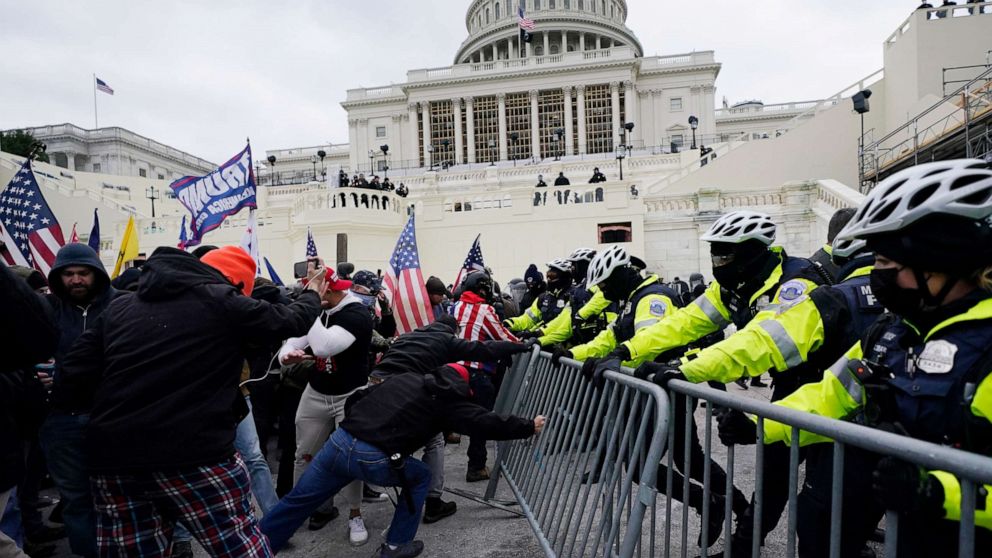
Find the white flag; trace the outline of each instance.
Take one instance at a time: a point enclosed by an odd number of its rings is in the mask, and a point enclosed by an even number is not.
[[[247,228],[241,239],[241,246],[252,258],[256,263],[256,276],[262,276],[262,264],[259,251],[257,230],[256,213],[256,209],[250,209]]]

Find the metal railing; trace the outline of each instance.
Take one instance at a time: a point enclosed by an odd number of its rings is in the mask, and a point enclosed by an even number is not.
[[[961,482],[961,514],[958,557],[975,556],[975,504],[978,485],[992,483],[992,458],[914,439],[848,422],[831,419],[754,399],[737,396],[702,385],[673,380],[669,385],[671,397],[686,397],[686,433],[695,418],[692,414],[695,401],[706,401],[702,442],[704,459],[708,468],[712,454],[712,430],[714,406],[746,412],[757,416],[757,444],[754,449],[755,489],[751,556],[760,556],[764,485],[773,482],[788,482],[788,497],[785,534],[786,540],[786,556],[795,557],[797,548],[798,496],[801,474],[799,437],[800,429],[833,439],[830,495],[829,557],[840,558],[844,521],[842,516],[845,479],[845,454],[856,448],[882,456],[890,456],[919,465],[928,470],[941,470],[955,475]],[[763,420],[773,420],[791,427],[791,441],[789,448],[788,478],[763,478],[764,463],[769,446],[763,444]],[[889,509],[884,516],[885,539],[885,556],[896,556],[896,543],[899,538],[899,515]],[[726,494],[730,493],[735,481],[735,445],[726,448]],[[687,510],[684,506],[680,550],[683,557],[688,556]],[[731,524],[731,507],[728,501],[726,508],[724,532],[725,541],[729,539]],[[709,511],[705,505],[701,513],[702,540],[706,540]],[[702,488],[704,502],[709,502],[711,488],[707,479]],[[672,541],[672,524],[668,522],[665,535],[665,541]],[[690,470],[691,453],[687,450],[683,471]],[[723,556],[731,558],[731,545],[725,543]],[[675,430],[669,430],[670,440],[674,439]],[[671,454],[668,461],[670,471],[673,464]],[[671,494],[671,481],[665,493]],[[670,497],[667,506],[672,507]]]
[[[528,358],[521,358],[505,379],[495,406],[497,412],[529,416],[544,414],[549,420],[540,437],[497,444],[497,466],[487,491],[487,499],[492,499],[501,476],[510,487],[546,555],[575,557],[616,556],[628,558],[646,549],[654,557],[655,539],[642,537],[642,531],[654,533],[656,512],[654,483],[639,484],[639,478],[655,479],[664,448],[669,413],[666,394],[658,387],[615,372],[607,372],[603,387],[596,387],[582,376],[579,363],[563,358],[561,365],[553,365],[548,354],[535,351]],[[641,529],[646,522],[650,530]]]

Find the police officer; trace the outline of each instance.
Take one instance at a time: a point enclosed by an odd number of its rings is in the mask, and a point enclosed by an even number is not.
[[[591,341],[568,350],[557,349],[552,357],[555,364],[563,357],[583,361],[583,374],[598,384],[606,370],[618,370],[621,364],[634,367],[643,362],[643,357],[635,358],[630,355],[626,343],[636,339],[654,325],[665,321],[682,305],[678,295],[655,274],[642,275],[644,263],[632,257],[621,246],[612,246],[595,257],[589,265],[587,285],[599,287],[607,300],[615,300],[621,305],[617,318],[604,330]],[[711,494],[711,508],[708,546],[718,539],[722,530],[725,500],[722,494],[714,490]],[[684,465],[685,399],[675,404],[675,464]],[[692,423],[690,450],[693,456],[690,476],[701,482],[703,478],[703,456],[694,423]],[[700,512],[703,504],[703,490],[693,482],[690,488],[690,506]],[[711,478],[714,486],[725,486],[725,472],[716,462],[711,462]],[[679,498],[683,493],[684,476],[673,473],[673,496]],[[738,510],[746,507],[748,501],[738,490],[735,497]],[[658,480],[667,478],[667,468],[659,467]],[[658,485],[665,488],[665,479]]]
[[[896,173],[876,185],[838,239],[864,238],[877,257],[870,277],[873,295],[891,312],[874,324],[857,344],[825,374],[820,382],[804,386],[777,404],[838,419],[852,417],[876,427],[986,455],[992,455],[992,382],[988,381],[992,365],[992,174],[983,161],[964,159],[923,164]],[[851,555],[860,549],[887,507],[903,514],[899,525],[900,555],[956,555],[960,494],[959,479],[943,471],[926,471],[916,465],[848,448],[845,458],[841,555]],[[817,492],[817,497],[800,498],[799,544],[801,556],[820,556],[827,550],[831,471],[818,468],[802,493]],[[976,514],[976,555],[988,555],[992,549],[992,486],[979,493]],[[766,419],[764,426],[766,444],[790,439],[792,427]],[[749,432],[738,423],[727,432],[731,441],[754,441],[754,424]],[[823,437],[802,431],[800,444],[826,441]]]
[[[725,340],[683,358],[678,366],[647,362],[634,373],[641,378],[651,377],[660,383],[676,378],[694,382],[714,381],[728,383],[742,378],[757,377],[771,369],[777,383],[772,398],[781,399],[803,384],[814,381],[853,344],[881,316],[883,309],[871,292],[869,275],[874,259],[864,240],[844,240],[833,247],[833,262],[844,280],[836,285],[817,288],[798,297],[787,291],[781,293],[778,307],[760,312],[743,328]],[[761,540],[775,528],[788,500],[789,448],[781,443],[768,448],[764,462],[763,506]],[[752,547],[753,525],[753,504],[738,524],[732,540],[734,554],[749,553]],[[832,454],[828,446],[811,451],[814,463],[829,462]],[[730,411],[719,419],[724,424],[746,419],[738,411]],[[815,466],[807,463],[807,471]],[[799,457],[805,457],[805,447]]]
[[[569,300],[569,312],[563,312],[541,329],[540,343],[543,347],[558,344],[578,345],[589,342],[599,334],[616,315],[615,308],[611,308],[611,302],[607,300],[598,286],[587,286],[587,274],[589,265],[597,251],[587,248],[578,248],[567,258],[572,267],[573,284]]]
[[[504,321],[504,325],[513,332],[521,332],[521,338],[540,337],[539,327],[554,320],[560,313],[568,307],[572,283],[571,265],[566,259],[555,259],[547,263],[548,269],[546,273],[547,290],[536,297],[532,305],[522,315]]]

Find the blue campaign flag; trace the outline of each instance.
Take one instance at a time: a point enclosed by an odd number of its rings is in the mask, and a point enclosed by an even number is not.
[[[263,257],[264,262],[269,274],[271,279],[275,285],[280,286],[284,286],[284,284],[276,273],[273,267],[268,260],[268,259]]]
[[[183,215],[182,220],[179,238],[179,241],[177,247],[181,249],[185,249],[188,242],[186,222],[186,217],[187,216]]]
[[[98,211],[95,207],[94,212],[93,224],[88,241],[88,245],[96,252],[99,254],[100,250],[100,230],[98,214]]]
[[[243,151],[206,176],[198,177],[187,176],[173,182],[170,186],[177,198],[191,213],[190,227],[191,235],[185,246],[195,246],[199,244],[206,233],[220,226],[224,219],[246,207],[257,208],[256,197],[256,185],[252,166],[250,144]]]

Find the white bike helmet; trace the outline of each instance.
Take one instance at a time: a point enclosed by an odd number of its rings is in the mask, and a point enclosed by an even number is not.
[[[756,239],[769,246],[774,240],[776,233],[776,226],[768,214],[747,210],[729,212],[717,219],[701,239],[708,242],[720,242],[738,244],[752,239]]]
[[[587,273],[587,285],[591,287],[599,284],[609,277],[616,269],[629,265],[631,262],[631,257],[625,249],[619,246],[615,245],[596,255],[590,263]]]
[[[831,257],[835,262],[840,258],[850,258],[867,249],[867,243],[864,239],[856,238],[843,238],[837,237],[832,244]]]
[[[988,219],[992,211],[992,171],[984,161],[976,159],[959,159],[922,164],[900,171],[885,179],[874,188],[849,222],[834,240],[861,239],[877,234],[899,231],[924,217],[935,214],[942,214],[976,220]]]
[[[571,265],[569,261],[565,259],[557,258],[546,264],[548,268],[561,272],[567,273],[571,272]]]
[[[588,248],[581,247],[576,249],[568,256],[567,260],[570,262],[586,261],[590,261],[596,256],[596,251],[592,249]]]

